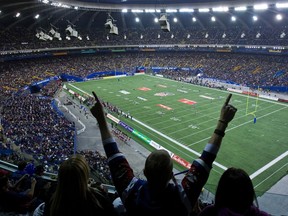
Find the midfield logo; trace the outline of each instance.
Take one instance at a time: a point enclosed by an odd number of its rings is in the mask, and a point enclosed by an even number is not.
[[[167,92],[162,92],[154,94],[154,96],[158,96],[162,97],[167,96],[171,96],[175,95],[175,94]]]

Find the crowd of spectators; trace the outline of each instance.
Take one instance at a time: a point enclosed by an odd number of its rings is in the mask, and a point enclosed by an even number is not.
[[[100,30],[90,31],[78,29],[79,34],[82,36],[82,40],[75,38],[68,40],[65,39],[65,32],[62,33],[63,40],[54,39],[53,41],[42,41],[35,37],[36,30],[31,29],[26,29],[20,26],[18,26],[8,30],[0,28],[0,39],[0,50],[4,51],[7,50],[35,49],[44,48],[88,46],[119,45],[134,45],[143,44],[147,45],[154,44],[227,44],[250,45],[265,45],[282,46],[287,45],[287,36],[285,38],[285,33],[287,34],[287,29],[284,27],[275,26],[273,29],[269,28],[263,28],[263,26],[254,26],[250,28],[243,28],[236,26],[224,29],[217,27],[210,27],[205,29],[193,27],[183,29],[178,27],[173,28],[169,33],[161,31],[161,29],[149,27],[142,29],[133,29],[119,30],[119,35],[108,35],[106,31]],[[19,32],[26,32],[20,38],[19,36]],[[284,33],[284,38],[280,35]]]
[[[137,66],[152,67],[165,67],[190,68],[193,70],[181,72],[181,77],[194,76],[196,72],[200,69],[205,77],[228,81],[246,86],[287,86],[287,65],[288,59],[284,56],[255,55],[216,53],[199,53],[179,52],[175,53],[171,52],[167,53],[146,52],[144,53],[103,54],[82,56],[70,56],[54,58],[47,58],[35,60],[26,60],[14,62],[4,62],[0,67],[2,72],[0,80],[1,84],[1,94],[5,94],[29,84],[54,75],[60,75],[64,73],[84,78],[91,73],[99,71],[110,71],[135,72]],[[178,76],[179,71],[175,71],[169,70],[169,76]],[[284,72],[279,76],[275,75],[280,71]],[[20,75],[25,74],[25,76]]]
[[[4,130],[5,136],[13,141],[16,145],[20,147],[21,151],[33,155],[35,159],[49,165],[57,165],[67,158],[72,153],[74,142],[74,134],[75,128],[74,123],[69,122],[64,116],[60,116],[51,107],[52,99],[48,97],[36,96],[29,94],[15,94],[11,97],[7,98],[3,105],[4,107],[2,113],[2,123]],[[54,171],[58,171],[56,166]]]

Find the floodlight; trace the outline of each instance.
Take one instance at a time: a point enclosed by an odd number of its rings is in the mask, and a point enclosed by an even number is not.
[[[276,5],[276,8],[288,8],[288,3],[276,3],[275,7]]]
[[[69,32],[71,34],[73,30],[73,28],[69,25],[68,25],[65,31]]]
[[[201,12],[205,12],[203,13],[208,12],[211,10],[208,8],[199,8],[198,11]]]
[[[263,10],[268,9],[268,5],[266,4],[257,4],[256,6],[255,4],[253,8],[256,10]]]
[[[59,39],[57,40],[62,40],[61,35],[58,31],[57,33],[57,30],[54,29],[58,29],[56,27],[51,24],[50,23],[51,27],[51,30],[50,28],[49,34],[53,37]]]
[[[112,16],[108,13],[108,17],[105,24],[104,25],[106,29],[108,29],[110,34],[118,35],[118,28],[114,23],[117,21],[115,20],[114,20]]]
[[[45,30],[44,30],[41,28],[37,29],[36,32],[37,32],[35,36],[39,39],[42,40],[46,41],[49,40],[53,40],[53,39],[50,35],[46,34]]]
[[[158,21],[160,25],[162,30],[166,32],[170,32],[170,24],[167,18],[167,15],[165,14],[163,14],[159,19]]]
[[[118,35],[118,27],[114,25],[113,25],[109,32],[111,34]]]
[[[279,21],[283,19],[283,18],[281,14],[277,14],[276,17],[277,21],[278,19]]]
[[[247,7],[245,6],[238,6],[240,7],[235,7],[234,10],[237,11],[246,11],[247,9]]]
[[[111,28],[112,30],[113,24],[111,19],[107,19],[106,23],[104,24],[105,28],[110,30]]]
[[[69,37],[74,37],[79,38],[79,36],[78,31],[71,27],[71,25],[68,25],[66,29],[66,34],[67,32]]]

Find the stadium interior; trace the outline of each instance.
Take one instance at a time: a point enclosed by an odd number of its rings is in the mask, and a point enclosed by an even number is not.
[[[94,102],[91,90],[98,88],[99,93],[109,104],[110,126],[123,151],[132,162],[136,174],[143,177],[143,164],[152,147],[145,147],[145,141],[127,129],[129,124],[145,135],[146,128],[134,124],[133,118],[154,126],[153,118],[146,122],[135,105],[151,108],[142,104],[149,98],[143,96],[146,89],[158,91],[160,87],[169,86],[175,90],[163,90],[155,103],[160,103],[171,95],[190,92],[200,94],[199,107],[194,109],[200,109],[201,101],[220,101],[229,91],[237,96],[236,104],[243,96],[242,115],[248,119],[253,118],[254,124],[272,114],[273,119],[262,125],[269,131],[270,124],[275,123],[269,138],[261,140],[266,151],[261,159],[259,167],[247,164],[248,173],[255,176],[252,182],[256,185],[267,182],[257,193],[260,208],[275,216],[288,214],[288,152],[287,129],[288,83],[288,1],[262,0],[247,1],[235,0],[225,1],[207,0],[43,0],[0,0],[0,163],[1,173],[14,173],[22,160],[27,162],[27,173],[33,175],[34,166],[41,165],[46,169],[42,179],[55,184],[59,165],[72,154],[79,153],[86,157],[92,170],[91,175],[95,182],[102,184],[114,198],[115,190],[103,148],[95,145],[95,141],[101,143],[99,128],[89,110]],[[212,176],[200,199],[203,206],[212,203],[219,173]],[[161,111],[155,109],[155,113],[160,119],[168,115],[167,107],[163,106]],[[277,142],[280,147],[273,153],[269,151],[270,142]],[[275,109],[263,114],[263,106],[275,105]],[[175,163],[176,172],[180,172],[187,168]],[[175,122],[180,121],[173,112],[169,118]],[[127,98],[120,100],[114,95],[122,93]],[[121,126],[114,122],[118,118],[126,124]],[[234,165],[239,165],[245,161],[245,157],[238,160]],[[223,155],[219,158],[225,163],[230,160]],[[188,126],[196,130],[201,123]],[[158,128],[164,133],[163,137],[171,135],[163,129]],[[194,156],[184,156],[184,160],[192,160]],[[136,99],[130,101],[129,97],[130,91]],[[273,116],[279,109],[282,115],[277,117]],[[161,137],[151,133],[150,137],[155,136],[161,143]],[[243,128],[243,136],[251,131]],[[175,135],[175,143],[182,139]],[[120,107],[125,116],[119,116]],[[200,151],[195,144],[193,151]],[[263,178],[255,178],[263,172]],[[259,142],[258,137],[250,143]],[[236,134],[232,139],[241,139]],[[199,144],[203,137],[197,137]],[[0,216],[3,208],[0,202]],[[112,91],[117,93],[109,98]],[[90,128],[97,130],[96,135]],[[246,124],[242,122],[236,128]],[[130,102],[129,106],[122,101]],[[254,157],[249,151],[250,158]],[[134,81],[127,81],[134,77]],[[26,215],[32,215],[31,211]]]

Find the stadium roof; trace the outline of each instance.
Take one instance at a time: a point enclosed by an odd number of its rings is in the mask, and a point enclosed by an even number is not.
[[[246,27],[250,26],[253,15],[261,16],[258,22],[269,26],[274,26],[275,16],[280,12],[283,17],[282,23],[287,23],[288,16],[287,9],[277,8],[275,0],[265,1],[267,5],[266,10],[257,11],[253,9],[255,5],[263,6],[264,1],[260,0],[224,0],[222,1],[212,0],[120,0],[26,0],[22,1],[16,0],[0,0],[0,25],[6,29],[21,25],[32,29],[36,27],[46,27],[51,24],[62,28],[68,21],[79,27],[87,29],[104,28],[104,24],[107,18],[108,11],[117,22],[118,29],[141,28],[155,25],[154,20],[159,17],[161,13],[168,12],[170,21],[177,17],[177,25],[183,28],[192,26],[192,17],[197,21],[193,25],[198,27],[205,28],[211,24],[211,17],[215,15],[217,25],[224,29],[231,24],[231,16],[237,17],[238,25]],[[236,8],[247,6],[247,12],[237,12]],[[208,9],[208,13],[201,13],[200,9]],[[135,22],[135,18],[138,18],[138,22]],[[220,8],[220,12],[215,10]],[[279,2],[285,3],[283,0]]]

